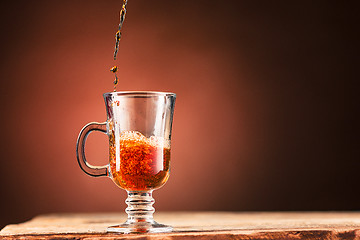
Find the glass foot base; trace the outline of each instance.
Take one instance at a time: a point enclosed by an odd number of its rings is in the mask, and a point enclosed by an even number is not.
[[[107,228],[107,232],[114,233],[122,233],[126,234],[135,233],[161,233],[170,232],[174,229],[170,226],[160,224],[154,221],[155,222],[148,223],[150,222],[143,222],[129,223],[125,222],[124,224],[113,226]]]

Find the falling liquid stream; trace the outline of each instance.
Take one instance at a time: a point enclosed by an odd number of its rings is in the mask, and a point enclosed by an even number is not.
[[[120,22],[118,28],[118,32],[117,30],[115,38],[116,40],[114,54],[114,60],[118,59],[117,58],[117,55],[119,50],[119,46],[121,38],[121,30],[125,19],[126,13],[126,8],[128,0],[123,0],[123,4],[121,9],[120,12]],[[116,90],[116,86],[118,83],[118,78],[116,73],[118,69],[116,65],[109,70],[115,74],[114,87],[114,93]]]

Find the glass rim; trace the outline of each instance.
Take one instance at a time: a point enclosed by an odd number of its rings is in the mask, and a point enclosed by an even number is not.
[[[119,91],[117,92],[108,92],[103,94],[104,97],[113,96],[134,96],[132,97],[140,96],[144,97],[161,96],[171,96],[176,97],[176,94],[171,92],[150,91]]]

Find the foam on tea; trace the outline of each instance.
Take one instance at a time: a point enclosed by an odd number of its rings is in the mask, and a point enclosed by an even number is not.
[[[148,138],[139,132],[137,131],[123,131],[120,136],[119,143],[119,149],[117,152],[114,135],[110,134],[110,168],[113,180],[120,187],[126,190],[138,191],[151,190],[161,187],[167,180],[169,176],[170,150],[170,143],[163,138],[152,136]]]

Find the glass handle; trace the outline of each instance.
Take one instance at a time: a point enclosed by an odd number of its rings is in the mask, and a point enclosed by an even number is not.
[[[81,131],[78,138],[77,143],[76,150],[77,158],[80,168],[87,174],[91,176],[97,177],[102,176],[108,176],[108,165],[102,166],[101,167],[97,166],[93,166],[89,164],[86,160],[85,155],[85,142],[87,138],[88,135],[93,131],[99,131],[104,133],[108,133],[107,132],[106,122],[102,123],[98,123],[94,122],[93,123],[89,123],[86,125],[84,127]]]

